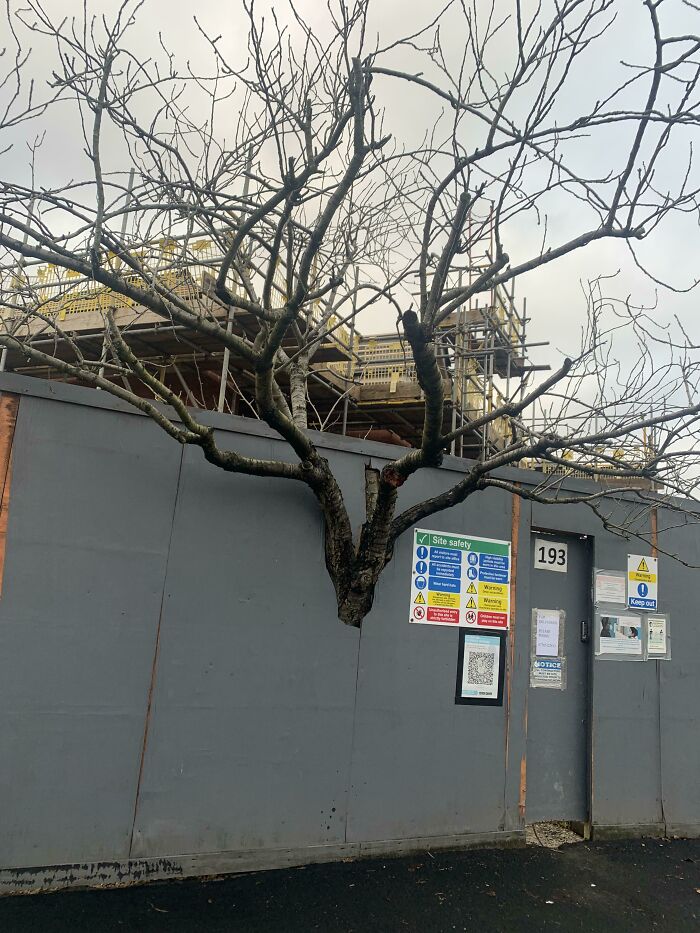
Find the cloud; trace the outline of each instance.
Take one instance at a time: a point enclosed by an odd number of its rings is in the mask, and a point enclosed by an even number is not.
[[[658,303],[657,318],[664,321],[676,313],[691,327],[697,300],[696,294],[679,295],[654,284],[635,266],[625,245],[618,242],[598,243],[526,275],[517,285],[518,298],[528,297],[529,333],[533,341],[550,340],[553,350],[535,350],[536,362],[552,361],[557,348],[569,353],[586,314],[581,284],[600,275],[620,274],[608,284],[618,297],[630,296],[640,304]],[[566,121],[631,73],[624,63],[637,62],[650,53],[649,27],[642,5],[634,0],[622,0],[613,6],[617,19],[595,52],[574,68],[558,98],[554,113],[559,121]],[[29,155],[27,145],[43,131],[46,137],[35,162],[39,184],[50,187],[89,175],[91,167],[74,105],[64,102],[40,119],[8,133],[15,148],[0,158],[3,178],[27,180]],[[194,24],[191,7],[168,0],[147,0],[139,9],[130,35],[131,49],[139,60],[163,56],[162,42],[184,66],[188,61],[195,72],[211,69],[211,50]],[[453,114],[430,93],[389,78],[376,78],[374,86],[378,106],[385,111],[386,127],[400,143],[419,141],[441,112],[446,131]],[[658,278],[687,285],[693,282],[696,259],[697,223],[691,215],[670,219],[638,250]],[[196,15],[201,27],[212,38],[220,36],[220,49],[231,62],[242,62],[246,54],[245,21],[240,4],[198,0]],[[383,0],[373,5],[365,45],[390,44],[401,35],[428,22],[433,10],[415,0]],[[616,171],[633,129],[622,125],[576,142],[572,162],[584,176]],[[579,229],[591,212],[562,189],[545,198],[547,246],[556,245]],[[536,253],[544,232],[544,216],[538,221],[532,213],[504,231],[504,246],[514,265]],[[467,41],[463,19],[457,7],[447,17],[442,32],[443,50],[456,75]],[[687,157],[690,133],[680,133],[678,142],[670,146],[657,170],[660,189],[673,184]],[[28,71],[41,94],[56,60],[52,41],[33,36],[34,52]],[[514,65],[513,18],[493,38],[494,79],[505,74]],[[680,1],[663,4],[664,26],[682,32],[697,28],[697,15]],[[321,41],[328,26],[326,7],[315,0],[300,0],[296,9],[308,17]],[[114,134],[106,138],[109,168],[128,170],[128,155]],[[289,6],[279,3],[258,5],[260,20],[275,14],[293,33],[296,28]],[[45,9],[54,20],[81,12],[79,4],[65,0],[46,0]],[[235,98],[223,108],[218,131],[222,139],[235,131]],[[362,325],[377,330],[393,328],[395,310],[388,308]],[[420,57],[413,48],[403,47],[392,53],[392,61],[410,70]],[[113,17],[120,4],[114,0],[102,0],[88,5],[96,14]],[[513,12],[513,3],[500,0],[495,5],[495,17]],[[511,103],[515,115],[525,113],[526,100],[517,98]],[[475,123],[466,121],[465,132],[475,130]],[[425,72],[439,79],[438,68]],[[473,142],[466,137],[463,144],[469,149]],[[432,33],[420,41],[429,44]]]

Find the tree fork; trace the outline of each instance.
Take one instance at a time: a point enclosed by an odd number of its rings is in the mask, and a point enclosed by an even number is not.
[[[347,579],[347,586],[338,601],[339,620],[355,627],[360,627],[364,618],[371,611],[377,582],[389,559],[388,542],[396,504],[399,483],[387,481],[384,468],[378,485],[373,471],[369,471],[365,481],[372,486],[367,519],[362,528],[359,541]]]

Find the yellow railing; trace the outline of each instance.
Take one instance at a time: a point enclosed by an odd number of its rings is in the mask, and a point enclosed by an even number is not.
[[[188,245],[185,257],[177,258],[176,253],[180,245],[174,238],[164,237],[153,243],[132,251],[130,255],[147,270],[145,278],[136,273],[129,272],[123,258],[110,251],[104,255],[105,266],[111,271],[122,273],[125,283],[142,288],[148,287],[147,278],[151,274],[157,283],[182,298],[193,299],[200,293],[205,271],[211,267],[206,264],[217,256],[212,240],[200,239]],[[63,321],[67,316],[106,310],[110,307],[122,308],[136,306],[136,301],[85,279],[79,272],[48,264],[37,267],[36,273],[28,279],[29,286],[33,287],[42,306],[42,313],[55,316]]]
[[[182,246],[175,238],[164,237],[129,253],[146,269],[146,278],[134,273],[124,274],[127,268],[122,257],[113,253],[106,253],[104,259],[106,265],[111,271],[121,272],[126,282],[142,288],[147,287],[148,276],[152,275],[157,283],[182,298],[194,301],[207,287],[205,276],[214,276],[217,261],[221,256],[219,246],[209,239],[199,239],[188,244],[184,255],[177,255]],[[29,281],[42,304],[42,312],[62,320],[67,316],[104,310],[109,307],[128,307],[137,304],[134,300],[88,281],[77,272],[48,264],[38,267]],[[278,287],[273,292],[273,307],[282,307],[285,300],[284,290],[286,286],[282,267],[278,266],[275,275],[275,283]],[[345,325],[338,326],[338,318],[333,314],[328,323],[328,328],[333,330],[333,339],[345,346],[349,346],[349,331]],[[323,310],[319,303],[315,303],[312,310],[312,318],[316,323],[320,322]]]
[[[42,313],[56,316],[58,320],[65,320],[67,316],[105,310],[110,307],[115,308],[133,307],[138,303],[134,300],[103,286],[96,286],[85,283],[71,286],[70,282],[77,276],[66,275],[61,282],[49,281],[38,289],[38,297],[41,303]],[[159,284],[179,297],[192,300],[199,294],[200,290],[189,271],[170,269],[157,274],[156,279]],[[139,276],[134,274],[124,276],[125,283],[140,288],[145,288],[144,280]]]
[[[591,460],[585,462],[587,470],[579,469],[584,464],[576,460],[572,452],[566,451],[560,455],[561,459],[568,462],[559,464],[546,461],[533,460],[520,464],[527,468],[539,470],[543,473],[549,475],[563,475],[569,477],[588,479],[609,478],[615,474],[606,471],[613,471],[619,461],[621,471],[628,467],[641,470],[653,460],[656,455],[655,449],[647,442],[641,442],[628,448],[608,448],[602,447],[591,451]],[[600,456],[600,460],[595,460],[596,455]]]
[[[416,382],[415,364],[401,341],[368,338],[362,341],[357,353],[362,359],[362,385],[371,386],[388,385],[390,396],[399,381]],[[456,375],[455,398],[457,406],[471,421],[492,412],[504,403],[505,399],[495,386],[489,388],[476,361],[472,359],[463,359]],[[490,440],[502,441],[510,436],[510,423],[507,417],[499,417],[489,424],[488,433]]]

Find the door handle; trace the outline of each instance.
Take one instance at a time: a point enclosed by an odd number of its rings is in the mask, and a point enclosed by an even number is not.
[[[583,643],[588,643],[590,640],[590,625],[589,620],[585,619],[580,621],[580,641]]]

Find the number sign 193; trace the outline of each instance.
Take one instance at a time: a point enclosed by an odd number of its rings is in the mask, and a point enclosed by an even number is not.
[[[568,549],[567,544],[550,540],[536,538],[535,545],[534,565],[535,569],[541,569],[567,573],[567,553]]]

